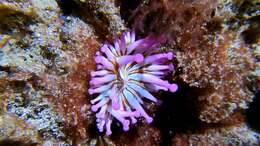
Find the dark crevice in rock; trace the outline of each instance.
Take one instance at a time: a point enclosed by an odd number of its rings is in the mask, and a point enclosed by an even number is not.
[[[247,22],[250,22],[251,23],[250,27],[243,32],[242,33],[242,37],[246,44],[253,44],[258,42],[256,41],[260,39],[260,16],[256,16],[258,17],[254,17]]]
[[[29,143],[25,143],[21,141],[6,140],[2,140],[4,141],[0,141],[0,146],[37,146],[37,144]]]
[[[130,21],[129,20],[130,15],[131,16],[133,12],[139,5],[143,0],[122,0],[120,6],[120,11],[122,19],[126,22]]]
[[[78,6],[76,2],[72,0],[59,0],[57,1],[64,15],[73,15],[78,8]]]
[[[161,132],[162,140],[161,144],[162,146],[166,146],[171,145],[171,139],[174,135],[176,133],[185,133],[189,131],[193,131],[196,129],[198,129],[199,123],[197,112],[197,107],[195,107],[197,100],[196,96],[192,94],[188,94],[195,89],[190,88],[187,84],[186,84],[182,82],[178,82],[179,90],[175,93],[163,93],[161,97],[163,97],[163,102],[162,104],[157,111],[154,120],[154,125],[159,128]]]
[[[260,119],[256,117],[260,116],[259,115],[260,111],[260,92],[259,90],[255,96],[254,100],[251,104],[250,102],[249,109],[246,110],[247,124],[248,122],[249,127],[253,128],[251,129],[258,131],[256,132],[260,132],[260,127],[259,122],[260,124]]]

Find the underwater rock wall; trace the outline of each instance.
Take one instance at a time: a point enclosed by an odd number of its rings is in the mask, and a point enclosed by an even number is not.
[[[259,126],[249,124],[254,122],[248,121],[246,110],[259,101],[256,95],[260,88],[260,66],[259,62],[260,50],[260,3],[256,0],[108,0],[19,0],[15,1],[7,0],[0,0],[0,141],[0,145],[125,145],[147,146],[154,145],[259,145]],[[161,37],[166,40],[160,47],[160,52],[173,52],[174,71],[165,78],[170,82],[177,83],[179,88],[176,93],[161,91],[154,94],[160,102],[154,103],[144,101],[143,106],[147,113],[155,120],[149,125],[141,118],[127,132],[123,131],[122,125],[115,119],[111,126],[113,133],[110,137],[97,131],[95,114],[91,110],[91,100],[96,97],[88,94],[90,74],[96,67],[94,59],[97,50],[105,43],[111,43],[126,31],[135,31],[137,39],[148,36]],[[256,118],[259,114],[258,112],[251,112]],[[259,112],[259,108],[253,109]]]

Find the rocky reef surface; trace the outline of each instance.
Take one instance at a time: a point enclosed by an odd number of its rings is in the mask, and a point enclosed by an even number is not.
[[[199,146],[203,145],[246,145],[251,146],[260,144],[259,106],[260,72],[260,1],[254,0],[116,0],[0,0],[0,141],[0,145],[42,146],[62,145],[66,146],[87,145],[95,146],[112,145],[146,146],[157,145]],[[135,31],[138,39],[149,35],[165,37],[166,42],[159,47],[162,52],[174,52],[173,62],[175,68],[173,73],[167,76],[167,81],[177,83],[179,88],[175,93],[161,91],[156,93],[156,97],[160,100],[160,104],[150,103],[145,103],[144,107],[154,120],[151,124],[147,124],[144,119],[139,119],[136,124],[131,126],[129,131],[125,132],[118,121],[113,122],[112,127],[113,134],[109,136],[99,132],[96,127],[95,113],[92,113],[90,100],[95,99],[88,92],[91,71],[95,70],[94,55],[104,42],[113,42],[114,38],[129,30]]]

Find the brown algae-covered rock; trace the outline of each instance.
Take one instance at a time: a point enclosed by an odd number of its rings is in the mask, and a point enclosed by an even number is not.
[[[127,0],[43,0],[0,0],[0,129],[0,145],[76,145],[165,145],[259,145],[259,135],[247,123],[244,113],[249,103],[253,101],[255,92],[260,89],[260,67],[259,63],[260,53],[259,0],[251,0],[135,0],[131,1]],[[178,107],[179,111],[171,110],[163,104],[147,106],[149,112],[155,119],[155,124],[146,125],[141,120],[127,132],[122,131],[117,121],[112,125],[113,133],[110,137],[98,132],[95,125],[95,116],[90,109],[90,100],[94,98],[87,94],[88,85],[90,78],[90,71],[95,69],[94,57],[95,53],[102,44],[107,42],[111,43],[113,38],[127,30],[135,30],[138,38],[152,34],[156,36],[164,36],[168,40],[161,50],[173,51],[175,57],[173,61],[176,72],[166,78],[171,82],[179,82],[180,90],[175,94],[160,92],[156,96],[161,97],[161,102],[175,101],[185,96],[184,100],[178,102],[195,102],[180,105],[196,104],[189,108],[194,108],[191,114],[187,114],[189,107]],[[182,124],[170,121],[177,115],[192,116],[182,119],[195,119],[196,123],[183,129]],[[172,97],[176,100],[165,100]],[[166,123],[162,120],[170,120]],[[166,118],[160,120],[155,118]],[[161,116],[154,115],[166,114]]]

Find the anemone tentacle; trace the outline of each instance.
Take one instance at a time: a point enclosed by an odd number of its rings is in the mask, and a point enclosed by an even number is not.
[[[144,97],[145,98],[153,102],[159,102],[150,92],[161,90],[175,92],[178,87],[176,84],[171,84],[167,81],[163,80],[163,77],[174,69],[174,67],[170,61],[173,57],[173,52],[161,53],[158,52],[158,45],[161,43],[150,37],[145,37],[147,38],[136,40],[135,32],[127,32],[122,35],[122,37],[114,41],[114,46],[105,43],[96,54],[95,61],[97,64],[97,70],[91,72],[90,88],[88,89],[89,94],[100,94],[95,99],[91,100],[92,107],[91,108],[93,112],[97,112],[96,117],[97,126],[100,132],[106,130],[106,134],[108,135],[112,134],[111,125],[115,117],[123,126],[123,130],[128,131],[130,124],[137,123],[137,118],[142,117],[150,124],[154,119],[146,113],[142,106]]]

